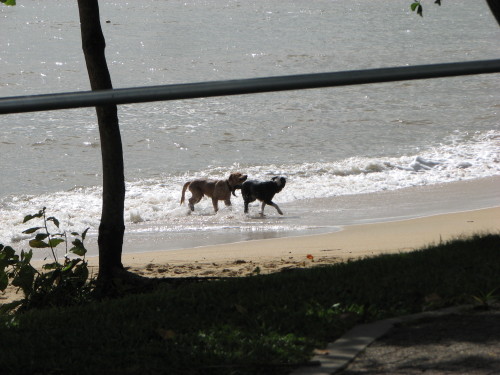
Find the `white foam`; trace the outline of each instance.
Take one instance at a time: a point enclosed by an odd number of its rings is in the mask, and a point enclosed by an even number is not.
[[[367,193],[492,176],[500,174],[500,131],[490,131],[472,136],[461,134],[454,134],[447,144],[415,154],[392,157],[369,158],[357,157],[337,161],[286,165],[268,165],[213,167],[194,173],[177,176],[166,175],[161,178],[128,182],[126,186],[125,217],[128,232],[145,233],[149,231],[180,232],[197,230],[235,230],[246,231],[271,229],[276,231],[302,229],[297,226],[292,228],[285,222],[275,222],[269,219],[259,220],[243,214],[241,194],[237,189],[237,197],[232,197],[233,207],[225,207],[223,201],[219,203],[219,212],[214,214],[211,200],[206,198],[196,205],[193,214],[186,205],[180,206],[180,196],[183,183],[196,177],[225,178],[230,171],[238,170],[248,174],[249,178],[268,180],[277,175],[285,176],[288,180],[285,189],[276,196],[275,201],[280,205],[298,200]],[[61,222],[61,229],[81,232],[90,226],[89,236],[95,236],[99,225],[101,206],[101,189],[97,187],[82,188],[69,191],[33,196],[10,196],[0,199],[0,243],[9,244],[22,242],[29,237],[20,233],[32,223],[22,224],[23,216],[37,212],[46,206],[48,215],[57,217]],[[249,208],[256,213],[259,205],[257,201]],[[276,214],[269,209],[268,215]]]

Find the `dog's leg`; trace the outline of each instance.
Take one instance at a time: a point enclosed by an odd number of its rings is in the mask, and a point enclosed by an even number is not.
[[[282,212],[277,204],[271,201],[267,201],[269,202],[266,202],[266,204],[273,206],[277,211],[280,215],[283,215],[283,212]]]
[[[194,211],[194,205],[200,201],[198,200],[193,197],[192,196],[189,200],[189,204],[188,204],[190,209],[192,210],[190,211]]]
[[[218,212],[218,199],[213,197],[212,198],[213,207],[216,213]]]
[[[276,209],[280,215],[283,215],[283,213],[280,209],[276,203],[273,203],[273,207],[276,208]]]
[[[225,205],[227,206],[231,206],[232,204],[231,205],[231,200],[229,199],[225,199],[227,200],[224,200]]]
[[[201,201],[201,200],[203,197],[203,193],[199,191],[194,189],[192,190],[190,189],[192,194],[191,198],[188,200],[189,204],[189,209],[190,207],[191,211],[194,211],[194,205]]]
[[[272,201],[272,206],[277,210],[280,215],[283,215],[283,213],[280,209],[278,205],[273,202]]]
[[[245,200],[244,201],[244,213],[248,213],[248,209],[249,201]]]
[[[264,202],[262,202],[260,215],[263,216],[264,216],[264,210],[266,203]]]

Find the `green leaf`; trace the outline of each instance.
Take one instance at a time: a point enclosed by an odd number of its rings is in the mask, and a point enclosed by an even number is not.
[[[76,246],[72,248],[69,251],[74,254],[80,256],[84,256],[86,254],[87,250],[83,247]]]
[[[413,2],[410,7],[411,7],[411,10],[414,11],[416,10],[417,14],[421,16],[423,16],[422,11],[423,10],[422,6],[419,1],[415,1],[417,2]]]
[[[33,248],[44,248],[51,247],[46,242],[37,240],[36,239],[34,240],[30,240],[29,242],[29,246]]]
[[[11,285],[19,287],[24,291],[25,296],[30,295],[33,290],[33,284],[34,278],[36,271],[31,265],[24,265],[19,271],[17,276],[13,280]]]
[[[1,253],[0,256],[0,275],[4,273],[5,273],[5,269],[8,267],[9,263],[2,255]]]
[[[89,226],[87,229],[85,229],[81,236],[82,237],[82,241],[84,241],[86,237],[86,235],[88,231],[90,228]]]
[[[59,264],[61,263],[55,262],[51,263],[48,263],[43,265],[42,268],[45,270],[53,270],[58,268],[62,265]]]
[[[57,228],[59,228],[59,220],[54,217],[51,217],[47,218],[47,221],[52,221]]]
[[[26,215],[24,218],[23,223],[27,223],[25,222],[29,221],[34,218],[33,215]]]
[[[0,271],[0,291],[4,291],[7,288],[8,284],[8,278],[7,273],[3,272],[5,271]]]
[[[32,250],[26,252],[22,250],[21,253],[21,262],[25,264],[29,264],[32,258],[33,254]]]
[[[66,241],[63,239],[58,238],[56,239],[55,239],[54,238],[49,240],[49,246],[54,247],[55,247],[61,243],[64,242]]]
[[[61,276],[61,268],[56,268],[56,269],[52,271],[47,274],[48,278],[51,284],[52,283]]]
[[[35,218],[41,218],[44,214],[45,208],[44,208],[37,213],[38,214],[32,215],[26,215],[24,218],[23,223],[27,223],[26,222],[31,220]]]
[[[16,4],[16,0],[0,0],[0,2],[4,3],[6,5],[11,6],[15,6]]]
[[[80,259],[73,259],[66,264],[62,270],[63,273],[70,271],[74,266],[80,262]]]
[[[30,234],[35,232],[40,229],[42,229],[42,227],[34,227],[30,228],[22,232],[22,233],[26,234]]]
[[[80,239],[76,239],[72,241],[72,244],[76,247],[84,248],[83,242]]]
[[[89,272],[86,261],[76,266],[74,272],[74,276],[78,278],[82,281],[84,282],[87,281],[87,280],[89,276]]]
[[[2,249],[4,250],[1,250],[1,253],[5,255],[5,259],[10,259],[15,257],[15,251],[12,247],[8,246],[7,246]]]
[[[35,236],[35,240],[41,241],[47,238],[48,236],[49,238],[49,235],[45,233],[39,233]]]

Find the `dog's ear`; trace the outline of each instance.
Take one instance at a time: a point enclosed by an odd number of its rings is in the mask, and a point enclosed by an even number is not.
[[[235,173],[231,173],[228,179],[230,185],[233,186],[234,186],[240,183],[241,173],[237,172]]]
[[[272,178],[272,181],[275,182],[280,191],[282,190],[286,183],[286,179],[285,177],[277,176]]]

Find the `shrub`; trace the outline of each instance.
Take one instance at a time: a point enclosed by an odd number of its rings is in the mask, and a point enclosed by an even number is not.
[[[89,276],[88,263],[85,259],[86,250],[84,243],[88,228],[81,233],[71,232],[72,241],[69,249],[69,239],[66,231],[60,231],[59,220],[54,217],[47,217],[45,207],[34,215],[27,215],[24,219],[23,223],[36,219],[41,220],[41,225],[32,227],[22,232],[26,234],[30,234],[34,236],[29,242],[30,250],[26,252],[22,249],[19,256],[12,247],[0,244],[0,291],[4,291],[9,284],[23,291],[24,298],[4,305],[0,307],[0,312],[24,311],[33,308],[56,306],[64,306],[81,303],[89,299],[94,282],[93,278]],[[37,270],[31,263],[33,255],[33,249],[41,249],[43,248],[50,249],[53,261],[43,265],[41,270]],[[55,248],[62,244],[66,244],[66,252],[63,263],[59,261]],[[49,225],[57,231],[49,231]],[[76,258],[70,258],[70,254],[75,254]]]

